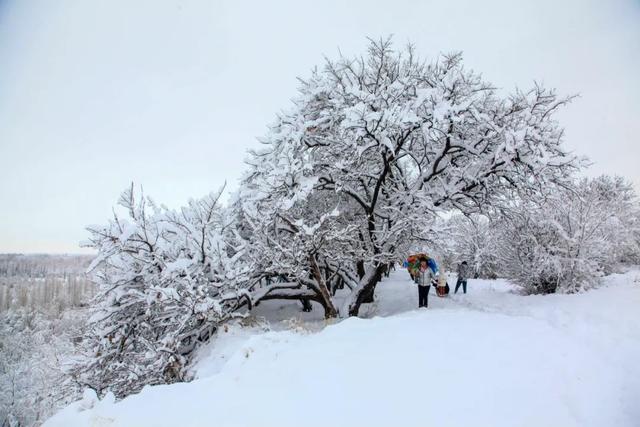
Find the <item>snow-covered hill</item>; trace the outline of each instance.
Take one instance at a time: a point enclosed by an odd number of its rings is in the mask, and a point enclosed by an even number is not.
[[[417,310],[417,291],[405,272],[395,272],[378,287],[376,303],[364,310],[367,319],[351,318],[323,328],[323,321],[314,319],[315,310],[296,321],[281,321],[291,316],[293,305],[272,304],[259,307],[259,314],[275,319],[271,332],[254,327],[232,327],[222,332],[214,343],[202,350],[195,370],[198,378],[190,383],[150,387],[115,404],[109,397],[99,402],[87,392],[84,400],[73,404],[49,420],[45,426],[262,426],[563,426],[637,426],[640,419],[640,279],[639,271],[607,277],[604,287],[579,295],[519,296],[505,282],[470,280],[469,294],[438,298],[431,292],[429,309]]]

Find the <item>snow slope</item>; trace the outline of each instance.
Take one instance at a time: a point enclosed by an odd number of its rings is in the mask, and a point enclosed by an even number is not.
[[[107,398],[99,402],[90,395],[63,410],[44,424],[49,427],[58,426],[315,426],[639,426],[640,422],[640,273],[636,271],[609,277],[603,287],[580,295],[520,296],[510,291],[512,286],[502,281],[469,281],[469,294],[441,298],[431,295],[429,309],[416,310],[417,292],[405,272],[397,271],[379,286],[376,303],[364,311],[368,319],[352,318],[320,329],[323,322],[305,312],[306,320],[277,324],[279,330],[232,327],[201,353],[196,367],[197,379],[190,383],[150,387],[117,403]],[[283,314],[300,305],[262,307],[263,315],[283,319]]]

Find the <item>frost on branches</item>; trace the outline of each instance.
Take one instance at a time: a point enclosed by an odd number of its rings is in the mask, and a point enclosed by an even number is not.
[[[183,381],[186,375],[185,368],[195,344],[209,338],[219,323],[233,316],[246,294],[247,271],[239,262],[244,250],[242,241],[237,238],[219,202],[220,192],[192,202],[177,212],[156,205],[150,199],[135,194],[133,186],[122,194],[119,203],[128,213],[124,216],[115,215],[107,226],[90,226],[91,239],[87,246],[95,248],[99,255],[89,268],[99,288],[90,322],[91,331],[84,345],[85,359],[78,362],[76,380],[83,386],[88,386],[101,393],[108,389],[120,396],[139,390],[143,385]]]
[[[39,425],[59,409],[74,400],[76,396],[65,372],[68,358],[73,352],[72,339],[80,333],[80,327],[86,319],[82,310],[68,309],[62,313],[58,312],[56,305],[49,309],[42,307],[35,309],[20,307],[0,313],[0,425],[9,427]]]
[[[252,168],[244,182],[247,195],[243,202],[249,216],[259,214],[266,204],[276,204],[277,214],[257,226],[278,248],[286,231],[286,239],[320,233],[326,248],[320,259],[329,277],[340,277],[351,290],[340,315],[357,315],[360,305],[371,298],[376,284],[390,263],[410,246],[429,237],[430,225],[438,212],[455,209],[468,213],[478,210],[507,188],[536,186],[544,183],[565,180],[577,162],[561,146],[562,130],[553,118],[555,111],[568,101],[539,86],[503,98],[477,74],[464,68],[460,54],[442,56],[432,63],[421,61],[410,47],[400,52],[394,51],[389,40],[370,43],[366,56],[329,61],[301,84],[298,96],[289,112],[279,116],[264,141],[265,148],[249,156]],[[312,272],[314,259],[300,255],[296,267]],[[332,212],[339,212],[338,217],[321,225],[319,219],[330,217]],[[300,280],[296,290],[308,289],[309,285]],[[305,224],[305,227],[287,227],[281,224]],[[335,246],[326,240],[340,239]],[[277,274],[277,265],[269,266]]]
[[[74,351],[73,341],[81,335],[82,326],[86,324],[86,304],[93,293],[93,286],[84,276],[84,271],[91,261],[90,257],[69,255],[41,255],[6,254],[0,256],[0,425],[9,427],[39,425],[54,413],[76,398],[75,389],[67,374],[68,362]]]
[[[472,268],[472,278],[496,279],[500,274],[500,261],[497,254],[497,248],[499,236],[498,222],[491,221],[487,216],[478,214],[468,215],[454,215],[442,224],[435,242],[435,246],[441,249],[443,263],[453,269],[464,260]]]
[[[365,56],[328,61],[300,84],[299,93],[289,111],[278,116],[262,143],[264,147],[249,154],[249,167],[229,208],[218,207],[219,193],[200,199],[175,212],[134,194],[133,188],[124,193],[119,203],[128,211],[103,226],[91,227],[91,246],[100,253],[92,266],[94,278],[99,285],[90,339],[86,341],[87,358],[78,365],[77,380],[102,393],[108,388],[122,396],[146,385],[184,380],[190,355],[197,343],[208,339],[218,324],[267,299],[299,299],[308,310],[312,300],[322,305],[326,317],[358,315],[361,304],[372,301],[376,285],[391,266],[415,246],[434,241],[433,225],[440,213],[454,211],[471,214],[484,210],[511,189],[523,191],[569,181],[577,162],[561,146],[562,130],[553,118],[557,109],[569,101],[540,86],[504,98],[475,72],[465,69],[460,54],[444,55],[429,63],[417,57],[412,47],[395,51],[389,39],[370,43]]]
[[[604,176],[593,180],[584,179],[571,188],[550,188],[540,194],[518,199],[497,218],[499,260],[502,264],[502,274],[521,286],[530,293],[574,292],[595,284],[602,275],[610,273],[619,263],[636,262],[640,259],[640,215],[632,186],[622,179]]]
[[[625,264],[637,264],[640,260],[640,208],[632,185],[619,177],[602,176],[595,179],[585,179],[574,181],[565,186],[552,185],[541,187],[534,191],[509,192],[486,209],[482,215],[456,215],[444,221],[441,227],[441,235],[436,244],[443,248],[446,259],[457,263],[465,260],[474,267],[476,276],[504,277],[519,285],[525,293],[577,292],[598,283],[601,276],[617,271],[619,266]]]

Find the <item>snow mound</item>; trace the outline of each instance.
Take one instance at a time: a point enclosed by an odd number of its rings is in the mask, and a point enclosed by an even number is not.
[[[508,284],[498,281],[469,281],[470,294],[439,298],[431,295],[429,310],[410,309],[416,302],[415,289],[402,272],[396,272],[378,288],[378,305],[370,312],[386,316],[368,319],[350,318],[314,333],[233,328],[221,333],[214,344],[202,352],[197,367],[197,379],[190,383],[149,387],[116,403],[111,398],[89,404],[85,400],[70,405],[45,423],[46,427],[103,425],[116,426],[328,426],[600,426],[635,426],[640,418],[640,320],[640,285],[637,272],[610,277],[604,287],[580,295],[521,296],[511,292]]]

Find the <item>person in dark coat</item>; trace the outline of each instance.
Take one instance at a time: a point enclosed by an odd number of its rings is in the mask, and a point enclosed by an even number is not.
[[[466,261],[463,261],[458,267],[457,272],[458,278],[457,276],[457,281],[454,293],[457,293],[458,289],[462,284],[463,291],[466,295],[467,287],[467,281],[469,274],[469,267]]]

